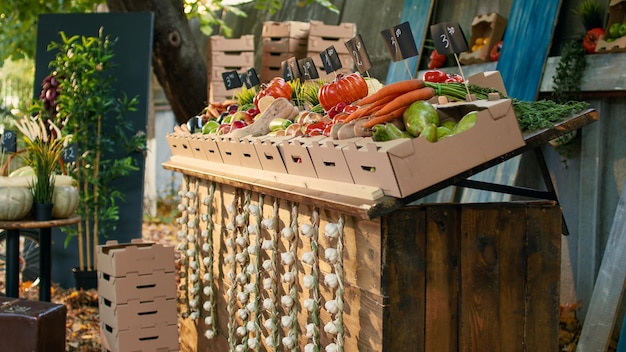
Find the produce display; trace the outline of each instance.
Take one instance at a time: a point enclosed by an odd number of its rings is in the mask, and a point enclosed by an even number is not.
[[[385,85],[372,78],[362,76],[358,73],[339,75],[333,80],[287,81],[277,77],[255,89],[243,89],[230,100],[212,103],[200,114],[189,119],[187,123],[177,126],[168,139],[172,153],[228,164],[368,186],[380,187],[387,196],[403,197],[484,162],[486,158],[495,158],[524,145],[522,132],[548,128],[558,122],[588,107],[586,102],[557,103],[549,100],[526,102],[510,98],[493,88],[464,81],[460,75],[437,70],[428,70],[421,77],[392,83]],[[434,155],[449,154],[469,146],[477,148],[475,153],[455,162],[454,167],[444,166],[436,170],[413,166],[435,161],[422,159]],[[337,172],[349,173],[343,177],[334,176]]]

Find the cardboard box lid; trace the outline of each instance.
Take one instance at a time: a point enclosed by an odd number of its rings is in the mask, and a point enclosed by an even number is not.
[[[174,272],[175,268],[175,255],[173,247],[167,247],[157,243],[148,242],[144,242],[140,239],[134,239],[129,243],[123,243],[121,244],[114,240],[107,241],[105,245],[98,245],[97,251],[98,270],[114,277],[125,276],[130,273],[145,274],[149,274],[156,270],[163,270],[166,272]]]

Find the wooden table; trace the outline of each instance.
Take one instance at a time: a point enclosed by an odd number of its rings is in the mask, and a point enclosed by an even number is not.
[[[40,261],[39,267],[40,273],[40,283],[39,300],[50,302],[51,271],[51,228],[69,225],[78,223],[82,218],[78,215],[74,215],[65,219],[54,219],[46,221],[38,221],[30,218],[26,219],[11,221],[0,221],[0,229],[7,230],[6,249],[6,297],[19,297],[19,242],[20,230],[33,229],[39,229]]]

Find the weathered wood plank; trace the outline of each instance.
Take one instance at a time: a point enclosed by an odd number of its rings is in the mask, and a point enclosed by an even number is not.
[[[425,327],[425,290],[426,284],[425,275],[426,259],[425,212],[412,209],[401,209],[384,217],[381,221],[382,242],[381,246],[382,258],[382,274],[381,278],[383,293],[386,299],[383,317],[383,351],[411,351],[415,352],[424,351]]]
[[[426,259],[426,302],[425,351],[458,352],[458,342],[457,329],[459,325],[458,309],[460,269],[458,260],[460,239],[458,210],[456,205],[446,204],[440,206],[427,208]]]
[[[604,254],[583,327],[577,349],[582,352],[593,351],[603,351],[607,349],[619,309],[619,305],[626,289],[626,240],[626,184],[622,189],[622,194],[619,201]]]
[[[553,351],[558,350],[559,322],[559,309],[560,261],[554,258],[560,258],[562,218],[560,208],[552,206],[545,207],[528,207],[527,224],[527,278],[526,347],[526,351]]]
[[[461,216],[461,244],[460,255],[461,277],[460,317],[459,339],[459,351],[499,351],[498,312],[499,308],[499,274],[497,236],[495,232],[499,225],[498,221],[499,211],[485,207],[472,207],[464,207]]]

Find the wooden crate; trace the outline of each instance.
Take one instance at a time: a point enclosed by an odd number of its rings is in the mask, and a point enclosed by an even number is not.
[[[313,340],[304,334],[315,315],[305,309],[307,298],[320,301],[320,309],[316,310],[319,351],[340,340],[345,351],[552,351],[558,350],[561,211],[555,202],[523,202],[467,204],[432,204],[403,207],[376,219],[366,219],[324,207],[325,203],[279,191],[257,193],[253,185],[232,183],[220,184],[203,179],[201,171],[188,170],[183,181],[181,202],[187,210],[182,213],[184,250],[191,248],[212,249],[193,255],[191,261],[202,265],[182,265],[188,271],[182,278],[203,278],[195,296],[181,290],[179,296],[195,302],[194,307],[181,308],[184,315],[194,317],[181,320],[181,351],[225,350],[258,337],[258,351],[268,350],[266,320],[277,319],[278,342],[293,332],[297,338],[296,349],[301,350]],[[341,313],[331,313],[325,309],[326,302],[338,299],[343,302]],[[340,252],[339,263],[331,264],[324,254],[330,247]],[[341,333],[337,335],[326,332],[324,327],[332,321],[340,321]],[[334,288],[324,281],[328,274],[336,274],[341,284]],[[305,276],[317,273],[319,285],[305,286]],[[295,298],[292,308],[280,304],[283,295]],[[296,317],[285,329],[279,324],[283,316]],[[338,237],[326,237],[325,230],[337,226]],[[296,254],[292,264],[284,261],[283,253]],[[312,266],[303,259],[316,248]],[[263,301],[273,297],[275,304],[263,310]],[[312,228],[312,238],[302,234],[305,228]],[[199,285],[184,281],[182,286],[189,289]],[[236,330],[250,322],[253,330]],[[186,240],[187,234],[196,234],[197,241]],[[292,282],[285,279],[286,272],[296,276]],[[210,340],[206,338],[207,331],[216,333]],[[297,234],[291,238],[286,228],[290,228]],[[265,289],[266,278],[274,285]],[[264,269],[267,260],[272,271]],[[208,267],[213,276],[206,276]],[[238,315],[244,309],[247,316]]]

